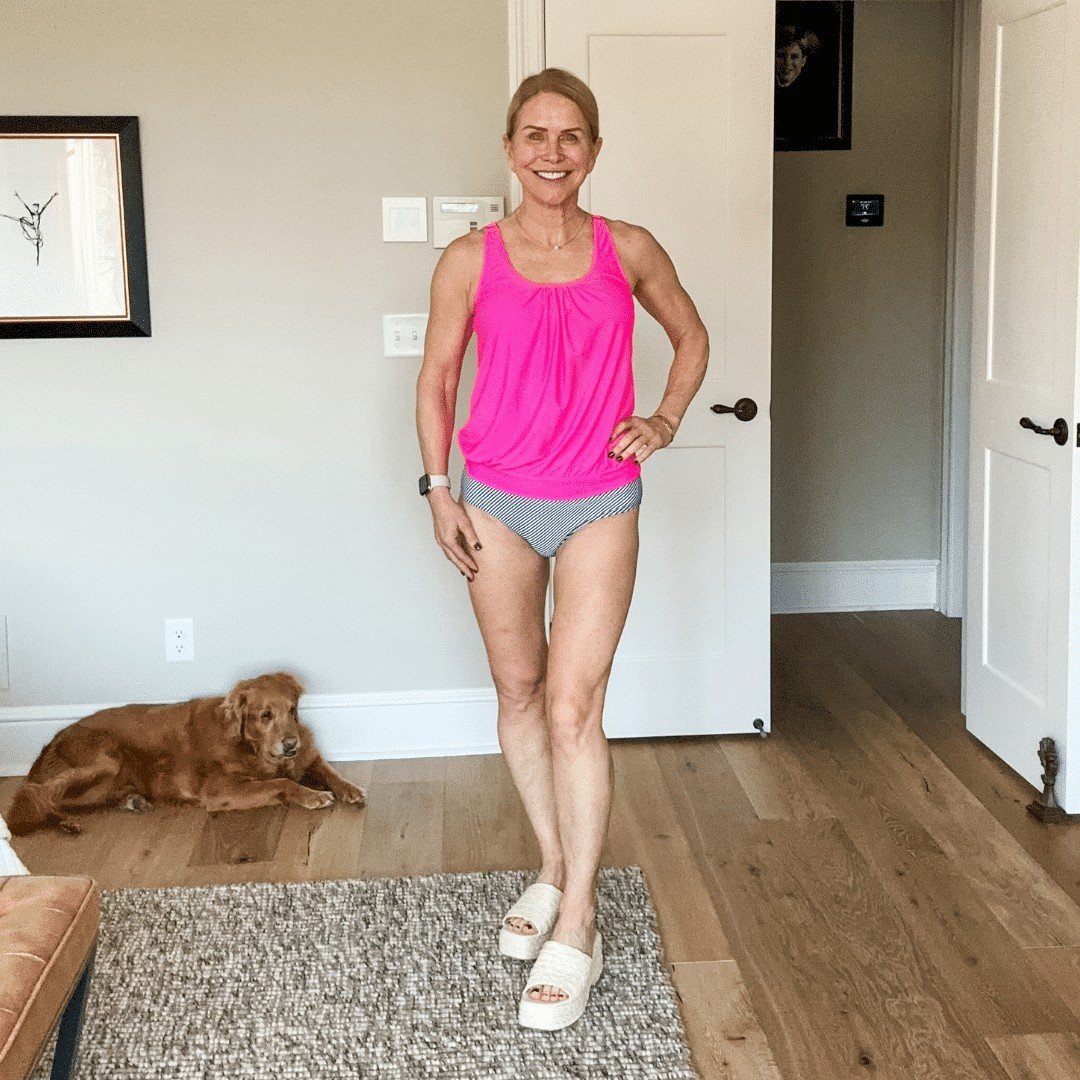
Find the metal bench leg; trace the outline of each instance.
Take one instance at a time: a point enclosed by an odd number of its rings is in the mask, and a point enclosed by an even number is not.
[[[85,1001],[92,974],[96,952],[96,947],[91,952],[78,982],[60,1018],[55,1052],[51,1073],[51,1080],[69,1080],[73,1077],[79,1048],[79,1041],[83,1023]]]

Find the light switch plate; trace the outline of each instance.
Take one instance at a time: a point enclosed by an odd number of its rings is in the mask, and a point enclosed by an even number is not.
[[[384,315],[384,355],[390,357],[423,355],[428,316],[425,312],[417,314],[404,314]]]
[[[382,202],[383,224],[383,242],[426,242],[428,238],[427,215],[427,197],[383,197]]]

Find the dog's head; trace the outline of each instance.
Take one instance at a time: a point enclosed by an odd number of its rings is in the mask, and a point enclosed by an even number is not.
[[[287,762],[300,752],[302,736],[297,707],[303,688],[296,678],[286,673],[280,672],[240,681],[222,702],[227,738],[249,744],[259,756],[270,762],[278,764]]]

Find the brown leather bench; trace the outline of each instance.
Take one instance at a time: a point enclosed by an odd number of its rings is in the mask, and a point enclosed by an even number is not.
[[[5,1080],[23,1080],[33,1072],[55,1029],[57,1042],[51,1077],[60,1080],[73,1074],[82,1022],[83,1007],[92,972],[98,934],[100,911],[100,889],[90,877],[0,876],[0,1076]]]

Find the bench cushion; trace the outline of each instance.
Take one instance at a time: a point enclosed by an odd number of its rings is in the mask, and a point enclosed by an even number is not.
[[[100,915],[100,890],[90,877],[0,876],[0,1076],[22,1078],[32,1070],[59,1017],[96,942]]]

